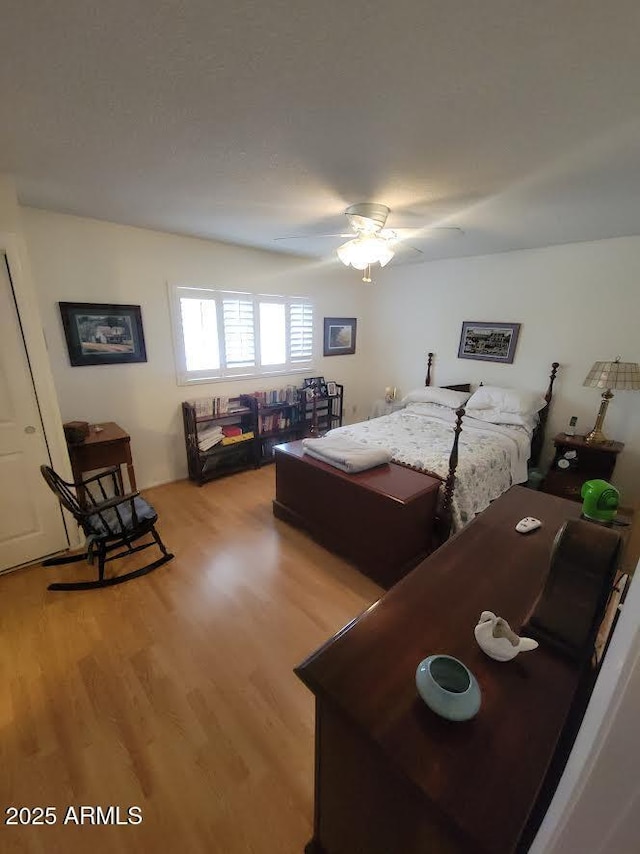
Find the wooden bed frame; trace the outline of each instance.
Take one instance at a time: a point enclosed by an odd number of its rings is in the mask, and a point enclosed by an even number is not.
[[[459,440],[465,409],[458,408],[446,478],[394,462],[359,474],[349,475],[303,454],[301,441],[276,447],[276,497],[272,505],[275,516],[307,531],[317,541],[351,560],[366,574],[386,587],[390,586],[435,548],[449,537],[452,525],[452,505],[459,452]],[[530,467],[535,467],[539,461],[559,362],[553,362],[545,399],[547,403],[532,436]],[[432,384],[434,353],[428,354],[425,387]],[[447,389],[470,392],[470,383],[442,386]],[[443,488],[440,509],[436,510],[437,483]],[[353,525],[346,524],[345,517],[355,520]],[[416,513],[422,514],[417,528]],[[400,546],[401,532],[404,539]]]
[[[466,410],[462,407],[456,410],[456,424],[454,430],[454,440],[450,454],[447,477],[443,479],[433,473],[428,474],[443,481],[444,485],[440,514],[436,521],[442,543],[449,537],[452,524],[452,503],[455,486],[455,474],[458,462],[458,453],[459,438],[462,427],[462,421]],[[538,423],[533,432],[531,442],[531,454],[529,462],[529,468],[534,468],[538,466],[544,442],[547,420],[553,393],[553,388],[559,366],[559,362],[552,362],[548,386],[544,396],[547,405],[540,412]],[[430,351],[427,355],[427,371],[425,379],[425,387],[431,386],[434,353]],[[441,386],[447,389],[464,392],[471,392],[471,383]],[[484,383],[480,382],[480,388]]]

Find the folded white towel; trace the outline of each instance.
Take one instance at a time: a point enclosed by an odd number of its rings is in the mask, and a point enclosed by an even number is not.
[[[303,445],[304,451],[315,458],[348,473],[354,473],[388,463],[391,459],[391,453],[385,449],[338,436],[329,436],[317,439],[303,439]]]

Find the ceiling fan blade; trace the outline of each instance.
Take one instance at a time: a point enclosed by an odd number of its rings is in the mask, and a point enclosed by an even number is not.
[[[313,240],[317,238],[354,238],[356,235],[352,232],[348,233],[320,234],[299,235],[278,237],[273,239],[277,241],[290,240]]]
[[[403,226],[391,229],[397,234],[405,234],[414,236],[418,238],[433,236],[463,236],[465,232],[461,228],[453,226],[434,226],[412,227]]]
[[[416,255],[422,255],[425,253],[416,247],[406,243],[399,243],[396,248],[396,254],[400,256],[404,254],[415,256]]]
[[[389,267],[405,265],[405,264],[420,263],[424,257],[424,252],[411,244],[400,241],[394,246],[395,256],[389,265]]]

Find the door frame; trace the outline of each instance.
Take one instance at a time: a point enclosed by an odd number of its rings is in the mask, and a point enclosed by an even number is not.
[[[73,480],[58,401],[52,373],[35,289],[28,259],[28,252],[24,238],[19,234],[0,230],[0,255],[6,256],[13,291],[40,414],[51,465],[65,480]],[[63,512],[64,528],[66,533],[65,542],[60,542],[60,550],[79,545],[80,541],[76,526],[69,523],[69,516]]]

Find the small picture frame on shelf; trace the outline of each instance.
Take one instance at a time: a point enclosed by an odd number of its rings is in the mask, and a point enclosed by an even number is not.
[[[318,389],[318,392],[321,397],[327,397],[328,395],[328,388],[327,384],[323,382],[324,383],[321,383]]]
[[[325,384],[325,379],[321,376],[319,377],[314,377],[304,378],[303,383],[303,387],[306,388],[320,389],[321,386]]]
[[[316,391],[315,387],[309,386],[304,389],[307,403],[308,402],[312,402],[315,396]]]
[[[326,384],[326,390],[327,396],[332,397],[337,396],[337,386],[336,382],[332,381],[328,381]]]

